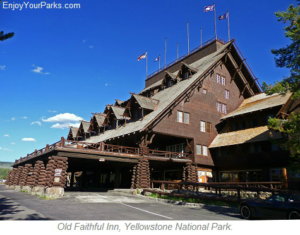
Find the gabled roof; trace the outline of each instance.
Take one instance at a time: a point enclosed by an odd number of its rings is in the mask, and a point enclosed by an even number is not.
[[[115,106],[120,106],[125,102],[123,101],[116,99]]]
[[[282,95],[280,94],[267,95],[264,93],[260,93],[262,94],[259,94],[244,100],[242,104],[239,107],[239,108],[225,116],[221,119],[225,119],[236,116],[253,112],[282,105],[286,103],[290,97],[291,97],[292,93],[287,93]]]
[[[280,132],[276,132],[273,130],[268,130],[270,129],[266,126],[261,126],[263,127],[259,127],[242,130],[226,133],[221,134],[217,135],[213,141],[210,145],[209,148],[213,148],[226,146],[242,144],[256,142],[263,141],[271,139],[277,139],[282,138],[282,136]]]
[[[142,108],[150,110],[154,110],[157,105],[159,102],[159,101],[154,99],[139,95],[133,94],[133,96],[136,100],[140,106]]]
[[[182,64],[192,71],[196,73],[198,72],[198,69],[193,67],[193,66],[190,65],[185,63],[186,62],[181,62]]]
[[[117,129],[113,129],[105,131],[104,133],[97,136],[93,136],[85,141],[87,142],[96,143],[120,136],[122,136],[138,131],[142,131],[148,127],[156,118],[170,107],[176,98],[183,94],[187,90],[199,79],[203,77],[204,78],[205,73],[222,58],[225,56],[225,52],[222,52],[233,42],[230,42],[222,46],[221,46],[219,50],[191,64],[194,67],[198,69],[198,72],[190,77],[190,78],[182,81],[170,87],[155,94],[151,99],[159,100],[159,102],[156,109],[147,115],[141,120],[129,123]]]
[[[164,72],[172,78],[172,79],[176,79],[177,75],[168,71],[166,71]]]
[[[79,128],[73,127],[71,125],[68,137],[68,139],[70,135],[72,137],[70,138],[74,138],[78,136],[77,135]]]
[[[89,132],[90,122],[82,120],[80,126],[82,126],[84,132],[87,133]]]
[[[105,122],[106,115],[104,114],[95,114],[94,116],[96,120],[98,125],[101,126],[103,126],[104,120]]]
[[[125,119],[125,117],[123,115],[125,110],[126,109],[121,107],[115,106],[111,106],[111,109],[115,116],[117,120]]]

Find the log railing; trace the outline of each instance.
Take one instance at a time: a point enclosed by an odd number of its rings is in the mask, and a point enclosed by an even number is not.
[[[165,190],[166,186],[173,185],[172,189],[178,188],[177,189],[179,193],[185,185],[186,189],[188,186],[192,186],[192,190],[197,192],[198,194],[199,192],[199,188],[214,189],[215,193],[219,196],[222,196],[221,192],[224,191],[236,191],[237,193],[237,198],[241,200],[241,191],[245,191],[256,192],[256,196],[259,197],[260,192],[269,192],[273,194],[276,192],[280,193],[281,192],[287,192],[287,190],[280,189],[276,188],[272,188],[276,185],[278,187],[282,187],[284,186],[284,182],[237,182],[237,183],[241,184],[236,186],[232,185],[228,185],[221,183],[207,183],[185,182],[163,181],[156,180],[152,180],[154,181],[151,181],[151,185],[152,189],[154,188],[154,184],[158,184],[160,185],[159,189]],[[269,188],[265,187],[265,185],[269,185],[271,187]],[[239,186],[241,185],[248,185],[246,186]],[[159,193],[159,190],[158,192],[155,193]]]
[[[16,159],[14,165],[32,158],[48,152],[52,150],[56,149],[56,147],[62,147],[72,149],[87,149],[104,152],[120,153],[124,154],[139,155],[145,155],[147,158],[152,156],[157,157],[174,158],[183,159],[189,158],[187,153],[168,152],[169,151],[154,150],[146,148],[142,148],[123,146],[102,143],[92,143],[81,141],[66,140],[62,137],[60,141],[56,142],[41,149],[37,150],[30,154],[17,160]]]

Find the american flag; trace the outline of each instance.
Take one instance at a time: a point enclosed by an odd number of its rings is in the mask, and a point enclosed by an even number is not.
[[[205,6],[204,8],[204,12],[214,11],[214,5],[209,5],[211,6]]]
[[[146,56],[147,52],[139,56],[137,60],[140,61],[142,59],[146,58]]]
[[[154,60],[155,61],[153,62],[160,61],[160,56],[158,57]]]

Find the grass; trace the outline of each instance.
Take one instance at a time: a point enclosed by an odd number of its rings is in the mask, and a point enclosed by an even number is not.
[[[38,197],[45,200],[52,200],[56,198],[52,197],[49,197],[45,195],[40,196]]]
[[[186,202],[191,203],[201,203],[207,205],[223,206],[232,207],[236,207],[236,209],[239,205],[239,203],[230,203],[221,201],[213,200],[207,200],[203,199],[203,200],[192,198],[174,197],[165,195],[161,195],[162,200],[163,199],[166,199],[176,201]],[[155,193],[151,193],[148,197],[157,198],[159,198],[159,195]]]

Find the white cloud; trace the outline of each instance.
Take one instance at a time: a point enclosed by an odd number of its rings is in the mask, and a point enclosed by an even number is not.
[[[36,122],[32,122],[31,125],[38,124],[36,125],[42,126],[41,122],[39,121],[34,121]]]
[[[33,138],[22,138],[22,141],[25,142],[35,142],[37,141]]]
[[[82,43],[88,42],[87,41],[87,40],[83,40]]]
[[[15,121],[16,119],[17,118],[13,117],[12,116],[11,121]]]
[[[4,65],[0,65],[0,70],[5,70],[6,66]]]
[[[9,137],[9,135],[7,134],[5,134],[4,137]]]
[[[21,119],[28,119],[28,117],[24,116],[25,117],[21,117]]]
[[[95,47],[92,45],[90,45],[89,48],[92,49]]]
[[[45,120],[43,116],[41,121],[51,123],[56,123],[50,127],[52,128],[61,129],[65,129],[70,127],[68,126],[79,126],[79,122],[84,119],[80,117],[70,113],[61,113],[63,114],[58,114],[52,117],[46,119]]]
[[[57,123],[51,126],[51,128],[58,129],[67,129],[71,127],[69,126],[78,127],[79,127],[80,123],[74,123],[69,122],[65,123]]]
[[[54,110],[49,110],[47,112],[54,113],[58,112]]]
[[[108,86],[108,83],[106,83],[105,86]]]
[[[37,66],[33,65],[33,66],[37,68],[34,69],[30,71],[41,74],[48,75],[51,73],[47,72],[43,72],[41,71],[45,68]]]
[[[0,150],[9,151],[13,151],[7,148],[4,148],[0,147]]]
[[[15,145],[14,141],[13,143],[12,141],[11,145]]]

